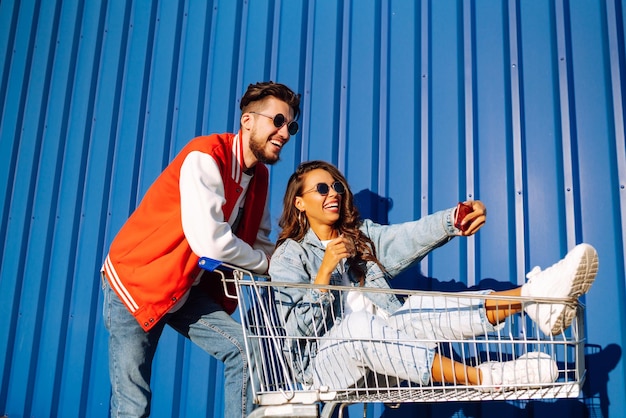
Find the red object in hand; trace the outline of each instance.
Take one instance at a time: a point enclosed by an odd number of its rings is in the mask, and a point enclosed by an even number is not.
[[[456,228],[462,231],[466,231],[469,226],[469,224],[462,226],[461,223],[465,216],[473,211],[472,206],[459,202],[457,206],[456,215],[454,224]]]

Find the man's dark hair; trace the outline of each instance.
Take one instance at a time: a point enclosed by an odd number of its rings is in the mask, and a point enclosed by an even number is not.
[[[301,95],[293,92],[290,88],[283,84],[270,81],[266,82],[261,82],[254,84],[250,84],[246,92],[241,99],[240,106],[242,113],[246,113],[246,108],[252,103],[263,99],[269,96],[272,96],[288,104],[294,113],[294,119],[298,119],[300,112],[300,99]]]

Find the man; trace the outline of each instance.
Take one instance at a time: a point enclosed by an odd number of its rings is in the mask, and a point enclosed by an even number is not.
[[[225,417],[245,417],[251,410],[252,402],[242,328],[230,315],[235,308],[235,302],[224,297],[222,284],[207,274],[203,276],[197,265],[200,256],[207,256],[260,273],[266,273],[273,244],[269,238],[271,225],[267,206],[268,170],[265,164],[277,163],[282,148],[298,130],[300,97],[282,83],[264,82],[249,86],[240,103],[241,113],[239,134],[225,133],[199,137],[189,142],[149,188],[140,204],[114,239],[103,266],[104,312],[106,326],[109,332],[109,370],[112,387],[111,416],[141,417],[150,415],[150,379],[152,362],[160,335],[167,324],[224,363]]]

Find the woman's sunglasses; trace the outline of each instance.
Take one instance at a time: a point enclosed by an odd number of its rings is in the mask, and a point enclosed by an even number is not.
[[[324,196],[328,194],[331,186],[337,194],[341,194],[345,193],[345,188],[342,182],[336,181],[329,186],[329,185],[325,183],[319,183],[313,188],[302,193],[302,195],[313,191],[317,191],[320,195]]]
[[[274,117],[256,112],[252,111],[247,113],[260,115],[273,120],[274,126],[279,129],[287,123],[287,128],[290,135],[295,135],[299,130],[299,124],[295,121],[291,121],[288,124],[284,115],[280,113],[276,114]]]

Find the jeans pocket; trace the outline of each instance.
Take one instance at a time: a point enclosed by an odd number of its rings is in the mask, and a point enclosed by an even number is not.
[[[102,274],[101,277],[102,282],[101,283],[103,298],[102,312],[104,324],[107,330],[111,329],[110,328],[110,322],[111,314],[110,316],[111,302],[111,297],[110,293],[112,291],[104,274]]]

